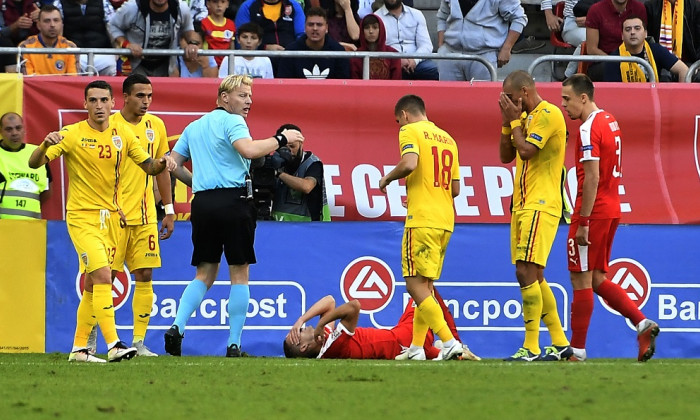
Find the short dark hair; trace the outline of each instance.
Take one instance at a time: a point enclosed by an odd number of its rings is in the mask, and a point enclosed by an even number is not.
[[[372,24],[379,24],[379,19],[376,15],[372,14],[368,14],[364,19],[362,19],[361,25],[362,23],[362,28],[360,29],[363,29]]]
[[[406,95],[399,99],[395,106],[395,110],[394,114],[399,115],[401,111],[406,111],[413,114],[420,114],[425,115],[426,111],[424,102],[420,96],[410,94]]]
[[[152,85],[150,80],[146,75],[135,73],[133,73],[126,77],[123,82],[122,89],[123,93],[130,94],[132,90],[134,85],[139,84],[143,84]]]
[[[311,7],[305,13],[306,18],[308,21],[308,18],[314,16],[318,16],[323,17],[326,22],[328,21],[327,14],[326,10],[320,7]]]
[[[94,88],[99,89],[105,89],[109,91],[109,94],[111,98],[113,96],[113,92],[112,88],[110,84],[103,80],[94,80],[86,85],[84,92],[84,98],[87,99],[88,93],[89,90]]]
[[[301,129],[296,125],[289,123],[281,125],[276,132],[276,135],[280,135],[282,132],[283,131],[287,129],[292,130],[296,130],[300,132],[301,132]]]
[[[578,73],[569,77],[562,82],[562,86],[570,86],[576,95],[580,95],[585,93],[591,101],[594,101],[594,86],[592,81],[587,74]]]
[[[54,11],[58,11],[60,16],[61,16],[61,20],[63,20],[63,17],[58,8],[52,4],[44,4],[44,5],[40,7],[39,15],[38,15],[37,19],[40,20],[43,13],[50,13]]]
[[[294,350],[287,342],[286,340],[283,340],[283,346],[284,354],[286,358],[294,358],[299,357],[299,354],[296,352]]]
[[[254,22],[248,22],[239,26],[237,31],[239,36],[243,33],[252,33],[258,36],[259,39],[262,39],[264,32],[261,26]]]
[[[4,126],[5,119],[11,117],[16,117],[20,119],[20,121],[23,121],[22,117],[17,113],[15,112],[7,112],[1,116],[0,117],[0,128],[3,128]]]
[[[641,17],[637,15],[630,15],[623,20],[621,24],[621,28],[624,30],[624,25],[626,21],[635,19],[639,19],[642,23],[644,30],[647,30],[647,24],[645,20]]]

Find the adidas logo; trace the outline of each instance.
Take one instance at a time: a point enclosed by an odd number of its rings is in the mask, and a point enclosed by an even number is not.
[[[322,72],[319,68],[318,65],[314,65],[313,69],[310,71],[306,69],[303,69],[303,73],[306,79],[325,79],[329,76],[330,68],[324,69]]]

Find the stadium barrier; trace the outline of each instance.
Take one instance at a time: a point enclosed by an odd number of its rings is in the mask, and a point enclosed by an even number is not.
[[[497,101],[502,85],[492,82],[469,83],[447,82],[273,79],[254,81],[252,109],[247,120],[254,138],[268,137],[282,124],[291,122],[300,126],[306,138],[305,146],[324,161],[326,186],[332,218],[337,221],[401,221],[406,213],[401,201],[406,189],[402,183],[393,183],[385,196],[378,190],[378,181],[398,160],[397,128],[393,112],[396,100],[409,92],[425,98],[429,118],[452,135],[459,143],[462,184],[461,193],[456,199],[457,223],[509,223],[509,208],[513,185],[513,165],[501,165],[498,153],[501,119]],[[623,223],[644,224],[692,224],[700,222],[700,164],[699,157],[700,109],[697,104],[699,84],[630,84],[598,83],[595,94],[597,104],[617,117],[622,131],[623,173],[621,183]],[[46,133],[85,118],[83,89],[89,79],[78,77],[23,78],[24,113],[29,142],[39,143]],[[165,120],[170,139],[174,142],[187,124],[213,108],[218,86],[217,79],[153,78],[154,100],[150,110]],[[52,163],[55,193],[43,210],[47,219],[63,219],[66,188],[64,168],[59,160]],[[188,219],[191,191],[178,181],[174,206],[180,220]],[[566,162],[567,171],[566,196],[573,203],[576,189],[573,150],[568,150]],[[540,83],[537,88],[543,98],[557,105],[561,103],[561,85],[557,83]],[[124,78],[106,78],[114,86],[118,110],[123,100],[118,90]],[[580,122],[565,117],[572,143],[577,135]]]
[[[256,356],[282,356],[282,340],[301,313],[324,295],[333,295],[338,305],[352,299],[360,300],[363,312],[358,325],[385,328],[395,325],[408,299],[401,274],[400,247],[403,224],[399,222],[337,222],[325,223],[259,222],[255,246],[258,263],[251,266],[248,316],[242,338],[242,349]],[[695,278],[699,268],[694,249],[686,245],[695,241],[700,233],[700,226],[658,226],[624,225],[618,228],[609,277],[623,288],[648,317],[658,321],[662,330],[658,343],[658,357],[698,357],[700,345],[700,288]],[[509,229],[508,225],[462,224],[457,226],[449,244],[442,275],[437,285],[453,314],[462,339],[481,357],[506,357],[520,347],[524,334],[521,311],[521,298],[509,252]],[[63,222],[50,220],[48,227],[46,294],[46,352],[68,352],[72,343],[80,289],[78,262]],[[163,333],[173,322],[181,293],[194,275],[195,269],[189,265],[191,253],[190,223],[177,222],[172,238],[160,242],[164,266],[154,271],[153,280],[155,297],[146,342],[154,351],[163,354]],[[227,303],[229,287],[227,269],[221,268],[219,277],[187,325],[183,347],[184,355],[224,355],[228,336]],[[632,326],[597,297],[587,344],[589,357],[637,357],[636,333]],[[572,293],[566,266],[566,235],[569,227],[563,224],[559,229],[545,273],[555,295],[565,331],[570,336],[569,318]],[[118,276],[113,291],[119,335],[126,342],[131,341],[133,283],[127,276]],[[542,329],[540,342],[542,346],[551,344],[548,334]],[[99,351],[106,351],[104,340],[99,338]]]
[[[539,65],[546,62],[582,62],[632,62],[640,65],[645,68],[645,72],[649,78],[649,83],[657,83],[653,68],[649,62],[641,58],[634,56],[625,57],[623,56],[609,56],[587,55],[544,55],[536,58],[530,65],[527,70],[530,74],[534,74],[535,68]]]
[[[229,56],[228,67],[229,75],[234,73],[234,56],[251,57],[259,56],[272,58],[309,57],[350,58],[363,58],[363,79],[369,79],[369,72],[370,58],[411,58],[441,60],[466,60],[477,61],[483,64],[490,73],[491,81],[497,81],[497,71],[489,61],[478,55],[456,54],[416,53],[406,53],[359,51],[278,51],[256,50],[252,51],[244,50],[199,50],[198,54],[206,56]],[[87,75],[94,76],[94,55],[110,55],[131,56],[131,50],[124,48],[36,48],[0,47],[0,54],[17,54],[19,64],[21,54],[87,54]],[[184,49],[143,49],[143,56],[171,56],[184,55]]]
[[[689,66],[689,68],[685,78],[685,82],[690,83],[695,75],[700,69],[700,59]]]
[[[496,137],[501,123],[496,101],[501,88],[499,83],[255,80],[253,109],[248,120],[254,138],[266,137],[284,122],[300,124],[307,139],[305,146],[324,159],[327,185],[335,223],[260,223],[256,243],[259,263],[251,268],[251,297],[248,322],[244,335],[244,350],[257,355],[281,355],[281,340],[300,313],[320,297],[331,293],[339,304],[354,297],[363,300],[361,325],[387,327],[396,321],[406,300],[400,272],[399,249],[404,212],[400,203],[406,189],[395,182],[385,196],[378,191],[378,179],[398,161],[397,130],[392,113],[396,99],[410,92],[425,98],[430,118],[457,138],[461,152],[462,193],[456,201],[458,223],[449,248],[441,286],[465,339],[480,356],[505,357],[521,344],[520,298],[509,256],[508,205],[512,187],[512,166],[499,163]],[[596,102],[618,118],[623,132],[623,218],[614,249],[610,278],[625,288],[648,316],[659,321],[663,331],[659,357],[697,357],[700,299],[694,277],[699,265],[690,245],[698,236],[700,193],[698,154],[699,111],[695,99],[699,92],[696,85],[634,84],[597,84]],[[49,220],[46,260],[46,351],[68,351],[72,340],[79,287],[76,258],[63,221],[66,182],[61,160],[53,163],[55,198],[44,208]],[[30,142],[39,143],[46,133],[84,118],[83,87],[89,79],[77,77],[15,78],[0,78],[0,92],[4,83],[21,83],[25,122]],[[188,263],[190,223],[177,223],[174,237],[162,243],[163,267],[154,272],[156,298],[148,343],[160,353],[161,334],[174,317],[179,295],[195,271]],[[174,142],[187,124],[213,107],[218,81],[154,78],[153,112],[164,119]],[[223,354],[226,337],[225,300],[226,280],[219,279],[191,322],[185,341],[185,354]],[[596,306],[588,345],[590,357],[635,357],[635,331],[605,307]],[[567,331],[571,294],[565,262],[564,243],[567,227],[560,227],[546,273],[555,293]],[[3,259],[0,292],[4,301],[21,301],[24,288],[6,288],[8,283],[26,280],[23,258]],[[114,292],[118,323],[124,339],[129,341],[131,281],[125,276],[115,282]],[[191,192],[180,184],[176,193],[178,218],[188,219]],[[561,86],[555,83],[538,84],[542,98],[558,104]],[[576,187],[571,150],[567,156],[567,198]],[[2,244],[21,235],[5,230],[6,223],[0,225]],[[40,334],[41,326],[13,327],[25,334]],[[122,78],[107,78],[118,93]],[[579,123],[567,120],[570,132],[575,135]],[[279,249],[304,249],[293,257]],[[41,245],[33,244],[32,252],[41,257]],[[25,348],[24,338],[9,345]],[[0,346],[5,345],[6,330],[1,330]],[[39,292],[33,299],[32,304],[41,300]],[[541,344],[549,344],[545,333]]]

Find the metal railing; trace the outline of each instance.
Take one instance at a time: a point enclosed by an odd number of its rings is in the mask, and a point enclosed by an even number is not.
[[[699,60],[690,65],[689,68],[684,81],[689,83],[692,82],[693,77],[696,72],[700,69],[700,60]]]
[[[233,50],[199,50],[199,55],[210,56],[229,56],[228,66],[229,74],[234,72],[234,56],[251,57],[263,56],[273,58],[306,57],[346,58],[363,58],[363,79],[369,79],[369,63],[371,58],[392,58],[399,59],[410,58],[438,60],[470,60],[482,63],[490,73],[491,81],[497,81],[497,71],[489,61],[478,55],[450,54],[442,54],[430,53],[426,54],[410,53],[377,52],[369,51],[301,51]],[[130,56],[131,50],[124,48],[34,48],[0,47],[0,54],[14,54],[18,56],[25,54],[87,54],[87,66],[89,75],[94,75],[94,55],[107,55]],[[184,55],[184,50],[178,49],[143,49],[143,56],[165,56]]]
[[[528,68],[528,72],[532,75],[535,68],[539,65],[545,62],[556,61],[561,61],[570,62],[574,61],[597,62],[633,62],[643,66],[649,76],[649,83],[657,83],[653,69],[649,62],[638,57],[603,56],[601,55],[545,55],[535,59]]]

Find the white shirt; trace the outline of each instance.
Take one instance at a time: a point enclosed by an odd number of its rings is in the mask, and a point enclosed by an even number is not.
[[[400,52],[407,53],[411,53],[415,52],[423,54],[428,54],[433,52],[433,45],[428,30],[425,18],[421,11],[402,4],[403,11],[398,18],[389,12],[385,5],[375,12],[383,21],[386,31],[386,45],[390,46]],[[415,59],[416,64],[423,60]]]
[[[273,72],[270,60],[268,57],[253,57],[252,61],[240,56],[234,56],[234,74],[244,74],[254,78],[261,78],[270,79],[274,78]],[[229,68],[229,57],[225,56],[222,61],[219,70],[219,78],[223,78],[229,75],[228,66]]]

